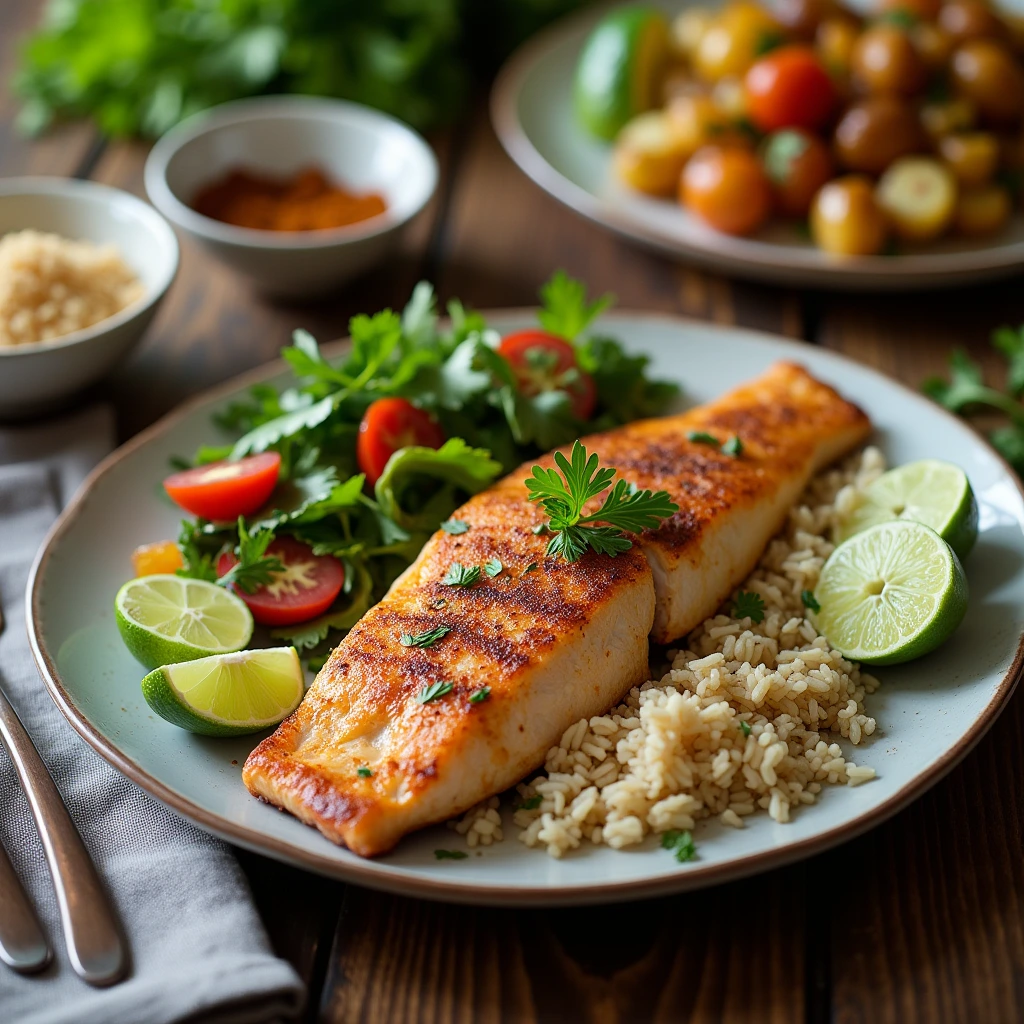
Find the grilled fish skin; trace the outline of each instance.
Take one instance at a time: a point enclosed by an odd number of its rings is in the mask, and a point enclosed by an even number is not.
[[[583,439],[585,445],[639,486],[669,491],[681,511],[614,559],[588,551],[576,565],[545,556],[546,538],[533,532],[544,516],[526,497],[527,465],[472,499],[454,514],[471,527],[456,537],[438,531],[377,607],[370,610],[334,651],[296,712],[250,754],[242,774],[248,788],[363,856],[384,853],[410,831],[454,816],[534,771],[569,724],[602,713],[647,676],[648,634],[665,642],[689,631],[715,610],[753,566],[811,475],[865,438],[871,427],[863,413],[794,364],[778,364],[759,379],[702,408]],[[503,573],[465,588],[442,584],[452,562],[481,566],[496,557]],[[738,459],[686,438],[693,430],[741,438],[744,452]],[[401,646],[401,637],[444,625],[451,631],[427,648]],[[451,682],[451,692],[426,704],[416,701],[426,686]],[[468,699],[486,685],[491,691],[480,703]]]

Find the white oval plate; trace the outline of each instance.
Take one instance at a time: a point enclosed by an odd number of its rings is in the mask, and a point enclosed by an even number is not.
[[[260,737],[221,741],[191,735],[157,718],[143,701],[138,684],[144,672],[120,642],[112,612],[114,594],[130,573],[130,552],[138,544],[176,535],[180,515],[159,494],[170,455],[187,454],[218,437],[209,417],[258,380],[286,381],[281,364],[273,364],[192,401],[125,445],[97,469],[54,527],[36,561],[29,589],[29,629],[37,662],[54,700],[80,734],[114,766],[173,809],[235,843],[322,873],[401,893],[457,901],[523,905],[605,901],[655,895],[716,883],[803,857],[858,834],[896,812],[950,769],[989,727],[1013,690],[1021,660],[1024,620],[1024,497],[1010,470],[970,429],[931,402],[881,375],[831,352],[769,336],[656,316],[622,314],[603,317],[601,329],[621,339],[629,350],[652,356],[654,374],[680,381],[688,404],[710,400],[781,359],[797,360],[865,408],[876,424],[878,441],[893,464],[930,456],[948,458],[967,470],[981,506],[981,537],[967,564],[973,598],[963,627],[939,653],[910,665],[881,671],[883,687],[868,700],[880,730],[856,755],[856,761],[876,767],[879,778],[857,788],[826,788],[819,804],[799,810],[791,824],[779,825],[762,813],[739,831],[710,822],[697,827],[698,860],[680,866],[652,840],[625,853],[589,845],[558,862],[520,844],[506,810],[505,841],[462,861],[435,861],[434,849],[458,847],[463,840],[439,826],[405,839],[394,853],[364,861],[291,817],[250,797],[240,781],[241,763]],[[532,312],[493,313],[489,321],[501,331],[533,324]]]
[[[618,183],[611,171],[611,146],[589,136],[578,124],[572,110],[572,83],[577,56],[590,29],[607,7],[567,18],[533,38],[511,57],[496,81],[491,98],[492,119],[499,138],[512,159],[540,187],[579,214],[635,242],[721,271],[761,281],[852,290],[890,290],[943,287],[1010,275],[1024,266],[1024,215],[1017,213],[1001,234],[986,240],[948,239],[917,247],[906,246],[902,255],[849,258],[837,258],[824,253],[786,224],[776,222],[752,238],[731,237],[707,227],[673,200],[647,197]],[[655,0],[671,14],[692,6],[716,6],[695,0]]]

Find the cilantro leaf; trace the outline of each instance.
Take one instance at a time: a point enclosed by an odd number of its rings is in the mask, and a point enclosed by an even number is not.
[[[308,377],[332,385],[350,386],[352,382],[349,377],[326,362],[321,355],[318,344],[315,339],[308,331],[299,328],[292,333],[293,344],[282,349],[281,355],[289,364],[297,377]]]
[[[415,348],[427,347],[434,342],[437,332],[437,317],[434,287],[428,281],[420,281],[415,286],[409,301],[402,313],[401,322],[402,336]]]
[[[928,378],[922,385],[923,391],[950,411],[961,414],[972,406],[989,406],[1005,413],[1019,425],[1024,426],[1024,408],[1009,396],[984,385],[980,366],[961,350],[955,350],[950,357],[950,381],[937,377]]]
[[[804,607],[814,613],[820,612],[821,608],[820,604],[815,597],[813,592],[808,589],[804,589],[801,593],[801,601]]]
[[[428,648],[451,632],[451,627],[446,625],[441,625],[417,634],[403,634],[400,638],[401,645],[405,647],[413,647]]]
[[[284,572],[285,566],[278,557],[266,556],[265,552],[274,538],[273,529],[259,528],[250,533],[246,527],[244,517],[240,516],[237,523],[238,543],[233,552],[238,560],[218,582],[225,587],[233,585],[248,594],[252,594],[261,587],[271,582],[276,574]]]
[[[737,435],[732,435],[721,447],[721,451],[726,454],[732,457],[737,458],[742,455],[744,448],[742,441]]]
[[[287,412],[276,418],[255,427],[239,439],[232,450],[230,458],[235,461],[249,454],[265,451],[277,442],[318,426],[326,421],[336,409],[336,396],[328,396],[306,407]]]
[[[489,686],[483,686],[471,694],[468,699],[470,703],[476,704],[488,700],[491,692]]]
[[[483,569],[487,576],[493,578],[501,574],[504,569],[502,562],[497,557],[493,557],[484,565]]]
[[[469,524],[464,521],[456,519],[448,519],[440,524],[441,530],[450,535],[460,535],[466,533],[470,529]]]
[[[646,372],[650,359],[645,355],[629,355],[618,341],[604,337],[592,337],[577,346],[577,357],[580,368],[594,379],[601,407],[610,418],[609,426],[619,425],[640,418],[647,418],[663,414],[679,394],[679,387],[674,383],[649,379]]]
[[[463,851],[456,850],[436,849],[434,853],[436,860],[458,860],[467,859],[469,855]]]
[[[209,582],[217,582],[217,574],[214,562],[214,551],[203,549],[204,540],[208,544],[201,531],[196,528],[191,521],[182,520],[177,543],[184,565],[176,571],[176,574],[183,577],[199,579]]]
[[[596,317],[614,302],[614,296],[607,294],[591,303],[587,302],[586,290],[583,283],[570,277],[559,269],[540,290],[543,307],[538,314],[538,320],[544,329],[569,341],[574,341]]]
[[[458,562],[453,562],[441,582],[447,586],[470,587],[474,585],[481,579],[481,568],[477,566],[465,566]]]
[[[689,830],[666,830],[661,837],[661,844],[662,848],[671,852],[680,863],[696,859],[696,848]]]
[[[616,471],[610,467],[600,467],[598,455],[589,453],[577,439],[568,460],[561,451],[554,454],[556,469],[534,466],[531,477],[527,478],[528,499],[539,503],[549,518],[549,527],[553,532],[546,552],[570,562],[578,561],[589,546],[599,553],[613,555],[629,549],[632,542],[622,532],[638,532],[658,525],[679,510],[666,491],[637,490],[622,478],[612,483]],[[584,516],[584,508],[588,501],[602,494],[611,484],[611,489],[596,512]]]
[[[454,688],[451,682],[438,680],[424,687],[418,695],[416,699],[418,703],[423,704],[429,703],[450,694]]]
[[[763,621],[765,604],[763,599],[756,593],[743,591],[739,591],[736,596],[733,607],[733,616],[740,619],[749,617],[752,623],[759,623]]]

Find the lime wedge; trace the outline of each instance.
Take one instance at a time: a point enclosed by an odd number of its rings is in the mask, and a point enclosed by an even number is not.
[[[662,12],[648,7],[628,7],[613,10],[600,21],[584,44],[575,72],[574,101],[577,117],[586,129],[599,138],[611,141],[621,128],[636,115],[652,108],[657,101],[661,75],[667,62],[669,31],[667,19]]]
[[[836,548],[823,567],[815,596],[821,607],[814,620],[822,633],[847,659],[873,664],[894,664],[917,658],[935,649],[953,633],[965,615],[969,592],[963,568],[951,548],[933,529],[909,520],[894,520],[867,528]]]
[[[257,732],[277,724],[295,710],[304,695],[304,675],[294,646],[225,654],[163,666],[144,677],[141,686],[146,702],[163,719],[186,730],[208,736],[229,736]]]
[[[253,619],[247,607],[235,594],[213,583],[171,575],[158,574],[142,577],[128,582],[119,591],[115,600],[115,618],[124,643],[135,657],[148,668],[241,650],[250,642],[253,629]]]
[[[875,524],[896,519],[907,519],[929,526],[948,542],[960,559],[966,558],[978,536],[978,506],[966,474],[959,467],[947,462],[929,459],[912,462],[896,468],[882,475],[865,489],[857,506],[839,523],[836,538],[839,543]]]

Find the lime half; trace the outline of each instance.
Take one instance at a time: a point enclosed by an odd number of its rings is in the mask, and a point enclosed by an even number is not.
[[[966,558],[978,536],[978,506],[966,474],[959,467],[947,462],[929,459],[912,462],[885,473],[866,488],[857,507],[839,523],[836,540],[841,542],[870,526],[895,519],[907,519],[929,526],[948,542],[960,559]]]
[[[256,732],[276,725],[296,709],[304,694],[304,675],[294,646],[225,654],[161,667],[144,677],[141,686],[146,702],[163,719],[191,732],[212,736],[230,736]]]
[[[965,615],[969,591],[962,565],[948,544],[931,528],[908,520],[896,520],[867,528],[836,548],[824,566],[814,595],[821,606],[815,620],[820,631],[847,659],[873,664],[893,664],[911,660],[934,650],[954,632]]]
[[[213,583],[171,575],[158,574],[142,577],[128,582],[119,591],[115,600],[115,617],[123,640],[133,655],[148,668],[241,650],[250,642],[253,629],[253,619],[247,607],[235,594]]]

